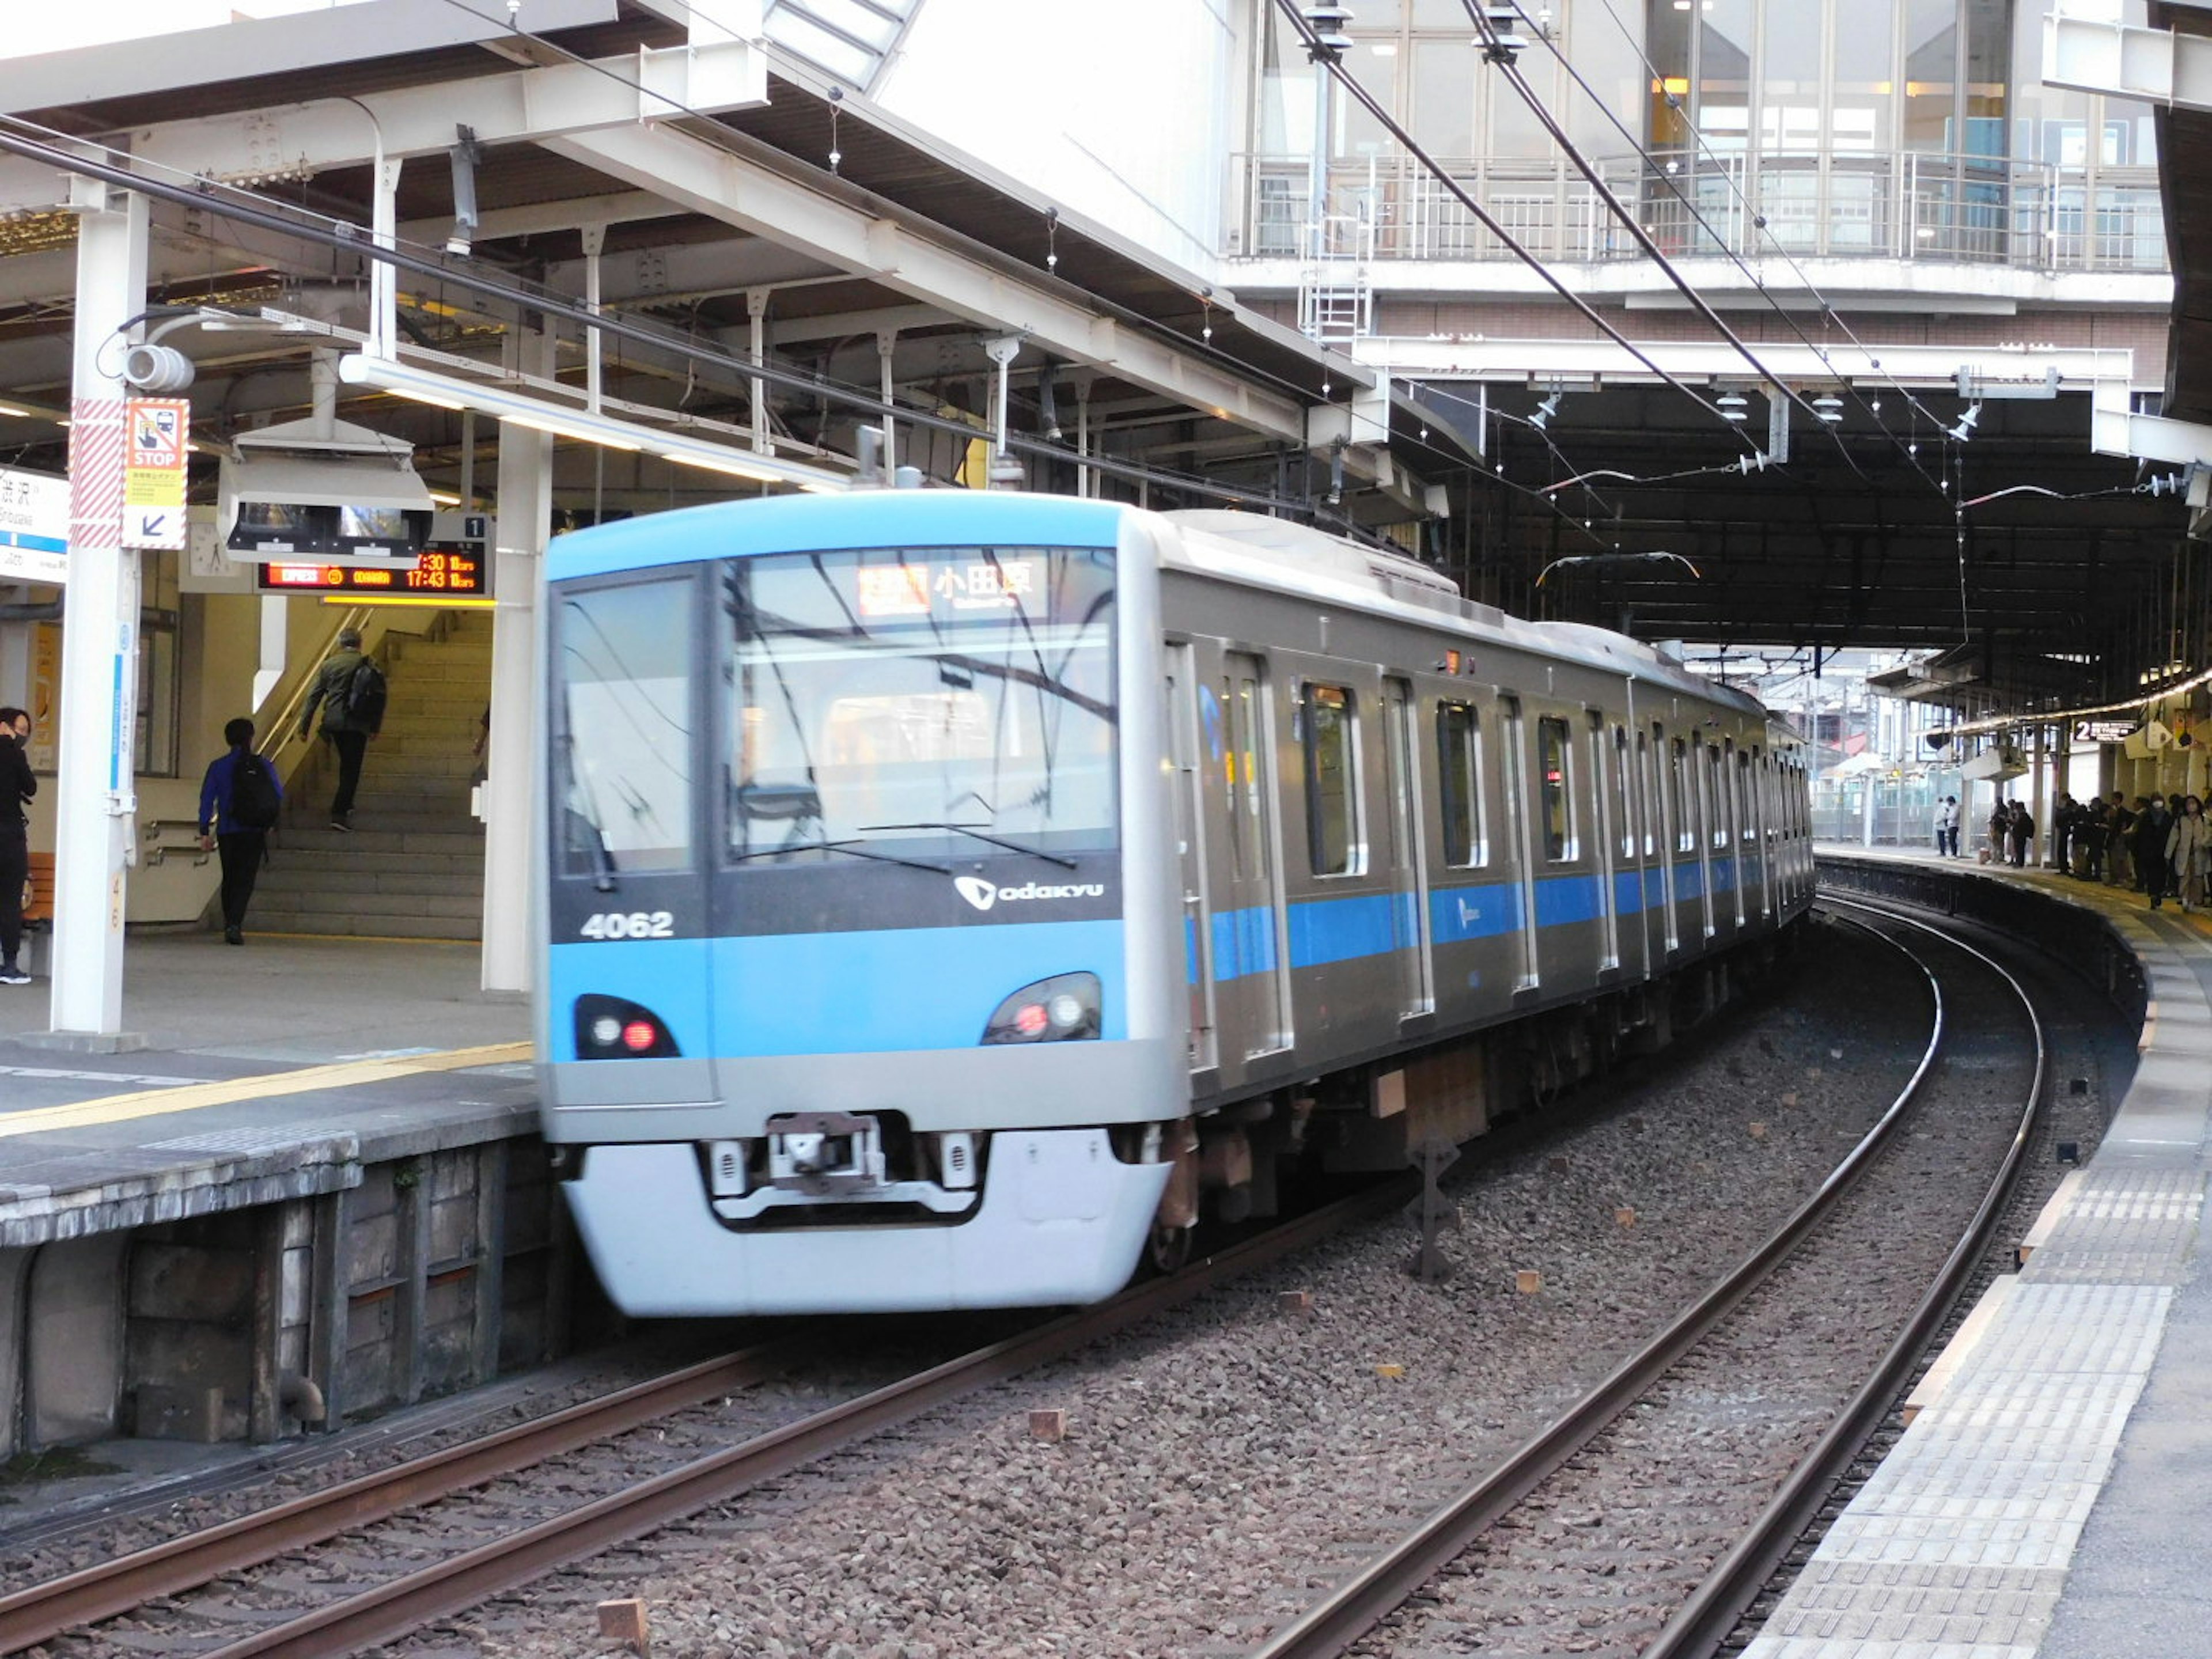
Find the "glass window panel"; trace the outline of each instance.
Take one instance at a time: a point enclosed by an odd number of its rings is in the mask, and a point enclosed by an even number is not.
[[[1905,70],[1904,143],[1907,149],[1947,152],[1952,149],[1958,52],[1957,0],[1906,0]]]
[[[1258,153],[1268,155],[1310,155],[1313,148],[1314,69],[1272,6],[1265,9],[1262,72],[1256,112],[1255,142]]]
[[[1483,61],[1466,41],[1416,41],[1412,47],[1413,107],[1409,126],[1418,142],[1438,159],[1468,157],[1476,154],[1474,131],[1476,70]]]
[[[1984,156],[2002,156],[2005,152],[2005,120],[2012,0],[1966,0],[1967,46],[1966,71],[1966,153]]]
[[[1696,102],[1693,117],[1708,146],[1722,154],[1742,150],[1748,137],[1751,54],[1753,0],[1711,0],[1699,12]]]
[[[1645,50],[1655,77],[1647,84],[1649,137],[1653,148],[1662,149],[1689,149],[1694,145],[1688,118],[1691,65],[1691,14],[1686,7],[1678,7],[1674,0],[1650,0],[1647,9]]]
[[[986,835],[1057,853],[1110,848],[1117,840],[1116,724],[1112,658],[1112,555],[1101,550],[1010,548],[896,550],[768,556],[730,561],[725,597],[734,639],[729,854],[749,863],[824,858],[847,842],[902,857],[972,856]]]
[[[1567,721],[1547,716],[1539,720],[1541,791],[1541,823],[1547,859],[1556,863],[1575,857],[1575,830],[1572,810],[1571,744]]]
[[[1382,126],[1349,90],[1339,84],[1331,88],[1333,153],[1338,159],[1363,159],[1386,155],[1392,144]],[[1403,109],[1395,90],[1400,58],[1395,40],[1380,42],[1361,40],[1344,57],[1344,66],[1353,80],[1395,117],[1402,119]],[[1388,47],[1388,53],[1376,51],[1377,45]]]
[[[1302,687],[1300,702],[1308,799],[1309,838],[1311,867],[1315,875],[1357,874],[1357,790],[1353,692],[1342,687],[1310,684]]]
[[[1765,151],[1812,152],[1820,149],[1822,95],[1822,43],[1816,8],[1796,0],[1784,11],[1770,4],[1763,42],[1760,106],[1761,149]]]
[[[1888,149],[1893,148],[1896,106],[1894,39],[1895,0],[1841,0],[1833,9],[1833,92],[1831,122],[1833,146],[1838,149]]]
[[[696,585],[684,579],[567,592],[560,599],[557,626],[559,850],[563,874],[585,875],[687,868],[691,865],[693,685],[688,647]]]
[[[1445,863],[1451,867],[1470,867],[1487,862],[1483,835],[1480,791],[1480,735],[1476,710],[1464,705],[1442,704],[1437,715],[1441,808]]]

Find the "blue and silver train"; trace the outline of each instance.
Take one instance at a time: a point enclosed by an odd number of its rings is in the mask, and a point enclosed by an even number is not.
[[[1576,625],[1527,623],[1465,601],[1426,567],[1275,520],[1007,493],[880,491],[743,501],[634,519],[559,538],[550,550],[549,893],[539,1020],[546,1133],[590,1256],[617,1305],[641,1316],[937,1309],[1084,1302],[1113,1292],[1147,1256],[1171,1267],[1201,1218],[1267,1212],[1282,1170],[1397,1168],[1425,1139],[1459,1140],[1722,1004],[1810,902],[1812,872],[1800,740],[1759,707],[1624,637]]]

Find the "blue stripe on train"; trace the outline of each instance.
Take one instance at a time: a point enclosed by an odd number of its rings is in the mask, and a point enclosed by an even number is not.
[[[1294,969],[1391,953],[1412,939],[1411,896],[1383,894],[1296,903],[1289,907],[1290,960]],[[1433,889],[1430,895],[1431,937],[1439,945],[1512,933],[1522,927],[1522,886],[1510,882]],[[1255,907],[1212,914],[1210,924],[1215,981],[1223,982],[1274,969],[1274,933],[1271,911]],[[1537,884],[1537,925],[1541,928],[1598,921],[1602,878],[1594,873],[1548,878]],[[1616,915],[1626,921],[1665,904],[1665,875],[1656,868],[1617,873],[1613,879]],[[1677,902],[1701,898],[1705,865],[1691,859],[1674,866]],[[1724,856],[1712,860],[1713,891],[1729,893],[1735,885],[1735,860]],[[1195,923],[1185,921],[1187,975],[1195,984],[1199,972]],[[1398,928],[1391,925],[1394,902],[1406,905]]]

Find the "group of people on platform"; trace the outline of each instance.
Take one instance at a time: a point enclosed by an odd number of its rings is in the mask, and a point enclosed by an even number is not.
[[[2205,903],[2208,879],[2212,879],[2212,824],[2197,794],[2137,795],[2130,804],[2123,791],[2117,790],[2079,801],[2062,791],[2053,808],[2051,830],[2051,868],[2073,878],[2127,887],[2148,896],[2153,910],[2173,896],[2187,912]],[[2024,866],[2037,829],[2023,801],[1998,801],[1986,825],[1987,841],[1978,854],[1982,862]],[[1936,833],[1939,852],[1960,857],[1960,805],[1954,795],[1938,803]]]

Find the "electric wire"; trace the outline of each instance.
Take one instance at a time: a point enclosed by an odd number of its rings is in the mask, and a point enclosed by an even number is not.
[[[1768,384],[1830,434],[1844,464],[1864,482],[1870,482],[1829,424],[1803,396],[1777,376],[1681,274],[1637,217],[1603,179],[1531,85],[1492,20],[1476,0],[1462,0],[1463,7],[1482,40],[1487,58],[1521,99],[1570,163],[1627,231],[1632,239],[1715,332]]]
[[[1552,56],[1645,167],[1646,176],[1659,179],[1802,343],[1820,361],[1829,377],[1866,410],[1875,427],[1932,489],[1942,494],[1942,485],[1920,460],[1916,448],[1881,421],[1878,404],[1867,398],[1846,374],[1834,367],[1828,349],[1814,341],[1731,242],[1714,226],[1673,173],[1662,167],[1610,104],[1602,99],[1553,36],[1529,18],[1524,0],[1511,0],[1516,12],[1545,45]],[[1802,268],[1754,211],[1735,177],[1724,167],[1716,169],[1744,208],[1750,222],[1765,235],[1832,323],[1841,328],[1878,371],[1881,364],[1839,319]],[[1886,374],[1891,386],[1942,429],[1942,425],[1901,381]],[[1654,85],[1659,84],[1657,71],[1638,42],[1630,41]],[[1708,155],[1718,159],[1685,116],[1684,125]],[[1626,28],[1608,0],[1601,0],[1617,27]],[[1841,435],[1832,422],[1823,420],[1841,447]],[[1670,106],[1680,113],[1679,100],[1669,94]]]
[[[1775,235],[1761,214],[1758,213],[1740,183],[1683,107],[1680,97],[1669,92],[1668,100],[1701,154],[1714,165],[1714,175],[1721,179],[1742,208],[1747,222],[1764,237],[1820,307],[1824,321],[1840,331],[1854,347],[1867,357],[1869,367],[1881,374],[1912,410],[1943,432],[1944,422],[1920,401],[1908,385],[1884,370],[1881,361],[1850,326],[1847,320],[1816,285],[1785,243]],[[1598,1],[1655,86],[1663,87],[1663,78],[1644,49],[1644,42],[1629,29],[1612,0]],[[1688,198],[1670,175],[1664,175],[1680,199],[1689,206]],[[1896,435],[1879,420],[1879,412],[1871,410],[1880,428],[1894,439]],[[1588,92],[1588,85],[1569,64],[1568,70]],[[1638,145],[1638,152],[1648,161],[1655,160]],[[1727,240],[1716,235],[1717,242],[1726,247]],[[1516,11],[1521,11],[1520,0],[1514,0]],[[1592,92],[1593,101],[1601,103]]]
[[[82,142],[55,132],[52,143],[10,129],[51,131],[12,116],[0,115],[0,151],[260,228],[322,245],[508,304],[726,370],[736,379],[754,378],[831,399],[861,413],[974,440],[977,429],[963,422],[880,400],[873,392],[848,386],[826,377],[703,347],[696,339],[556,295],[478,275],[394,238],[389,247],[374,240],[361,228],[251,191],[204,179],[178,185],[64,148]],[[1304,514],[1316,511],[1312,503],[1074,449],[1010,433],[1007,447],[1034,456],[1192,495]]]
[[[1475,219],[1592,325],[1659,379],[1713,416],[1740,442],[1749,447],[1748,440],[1724,413],[1636,345],[1570,288],[1415,142],[1395,117],[1343,66],[1340,55],[1325,47],[1293,0],[1275,0],[1278,9],[1306,49],[1318,75],[1325,73],[1360,104],[1372,119],[1444,187]],[[1326,143],[1326,135],[1316,134],[1316,145]]]

